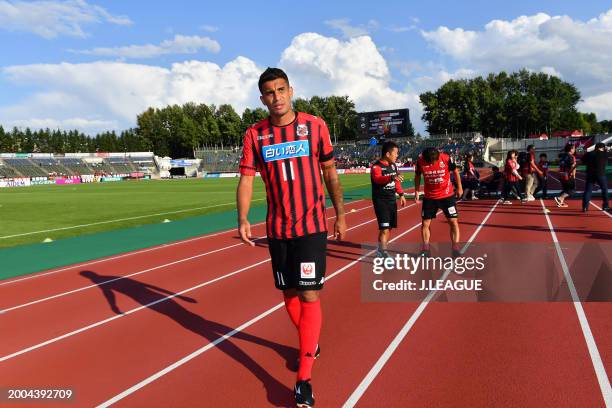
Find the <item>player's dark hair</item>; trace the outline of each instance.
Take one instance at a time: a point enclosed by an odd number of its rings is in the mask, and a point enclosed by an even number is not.
[[[512,154],[516,154],[518,157],[518,151],[516,150],[509,150],[507,153],[507,155],[506,160],[512,159],[511,158]]]
[[[422,156],[427,163],[432,163],[437,160],[438,160],[440,153],[438,149],[434,147],[428,147],[422,152]]]
[[[541,153],[539,156],[541,159],[542,157],[547,158],[547,154],[545,153]]]
[[[289,84],[288,78],[285,72],[278,68],[268,67],[260,76],[258,83],[258,88],[262,94],[262,87],[264,83],[278,79],[283,79]]]
[[[570,152],[573,147],[574,149],[574,145],[570,143],[566,144],[566,145],[564,149],[565,152],[568,153]]]
[[[398,148],[399,150],[399,147],[395,142],[391,141],[386,141],[382,146],[381,157],[384,158],[387,152],[391,152],[394,148]]]
[[[526,150],[529,151],[532,149],[536,148],[535,147],[532,143],[531,145],[528,145]]]
[[[602,142],[598,142],[597,144],[596,142],[595,148],[598,149],[605,149],[605,144]]]

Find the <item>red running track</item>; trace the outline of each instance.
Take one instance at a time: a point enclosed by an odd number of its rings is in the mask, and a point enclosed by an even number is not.
[[[3,338],[0,355],[0,384],[11,387],[73,387],[76,406],[94,406],[113,400],[117,406],[175,406],[179,407],[226,406],[291,406],[294,374],[290,369],[297,354],[297,334],[279,303],[281,298],[273,286],[265,243],[253,248],[235,246],[197,258],[185,259],[237,244],[236,236],[231,232],[215,236],[0,286],[1,308],[10,310],[0,315]],[[355,208],[368,208],[348,215],[350,230],[346,243],[330,242],[328,254],[328,282],[323,292],[324,326],[321,339],[322,355],[315,365],[314,378],[317,406],[343,406],[353,394],[359,397],[346,404],[362,406],[603,406],[605,391],[601,386],[573,303],[464,303],[450,302],[414,303],[383,303],[361,302],[360,269],[370,261],[359,244],[376,241],[376,226],[373,211],[363,202],[351,205]],[[480,243],[537,243],[553,249],[552,234],[539,201],[523,205],[501,207],[485,200],[460,204],[463,241],[473,238],[475,248]],[[600,242],[611,238],[612,221],[600,211],[583,215],[547,204],[552,210],[549,216],[559,242]],[[612,361],[612,310],[609,302],[582,303],[608,382]],[[419,242],[419,208],[413,205],[400,213],[396,244]],[[411,316],[414,322],[377,372],[372,370]],[[439,220],[432,224],[433,240],[448,241],[447,225]],[[522,268],[538,264],[538,257],[511,257]],[[142,271],[146,272],[103,284],[111,277],[119,278]],[[30,303],[69,291],[76,291],[34,304]],[[191,289],[181,295],[165,301],[167,295]],[[114,302],[123,315],[118,315],[109,307]],[[566,254],[568,264],[573,264],[571,251]],[[101,285],[81,289],[93,282]],[[259,226],[254,235],[265,233]],[[218,340],[230,332],[228,340]]]

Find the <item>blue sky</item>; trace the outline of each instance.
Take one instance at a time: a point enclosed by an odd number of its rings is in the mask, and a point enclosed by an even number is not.
[[[579,2],[571,1],[467,1],[291,2],[284,6],[254,2],[203,2],[189,1],[155,2],[81,0],[33,2],[0,0],[0,125],[9,126],[75,127],[90,133],[109,128],[120,129],[135,125],[136,114],[147,107],[190,101],[209,103],[231,103],[239,109],[257,106],[256,77],[263,67],[279,65],[286,69],[299,95],[348,93],[362,110],[409,106],[416,130],[424,131],[417,94],[434,89],[450,78],[468,77],[493,71],[525,68],[554,74],[577,84],[583,95],[582,110],[595,111],[600,118],[612,119],[612,52],[602,44],[612,44],[612,6],[602,1]]]

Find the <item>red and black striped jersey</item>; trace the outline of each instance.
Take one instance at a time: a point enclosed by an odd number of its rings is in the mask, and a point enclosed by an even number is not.
[[[325,195],[320,166],[334,161],[334,153],[328,129],[323,119],[301,112],[296,112],[295,120],[286,126],[274,126],[268,118],[253,125],[245,132],[242,157],[239,166],[241,175],[253,176],[259,171],[265,184],[267,196],[268,210],[266,221],[268,237],[278,239],[291,239],[310,234],[327,231],[325,212]]]

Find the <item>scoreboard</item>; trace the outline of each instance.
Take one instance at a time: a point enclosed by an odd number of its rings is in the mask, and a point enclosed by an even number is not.
[[[375,137],[380,140],[381,139],[396,137],[408,136],[409,126],[410,122],[408,109],[398,109],[392,110],[358,113],[358,129],[357,133],[359,138],[368,138]]]

